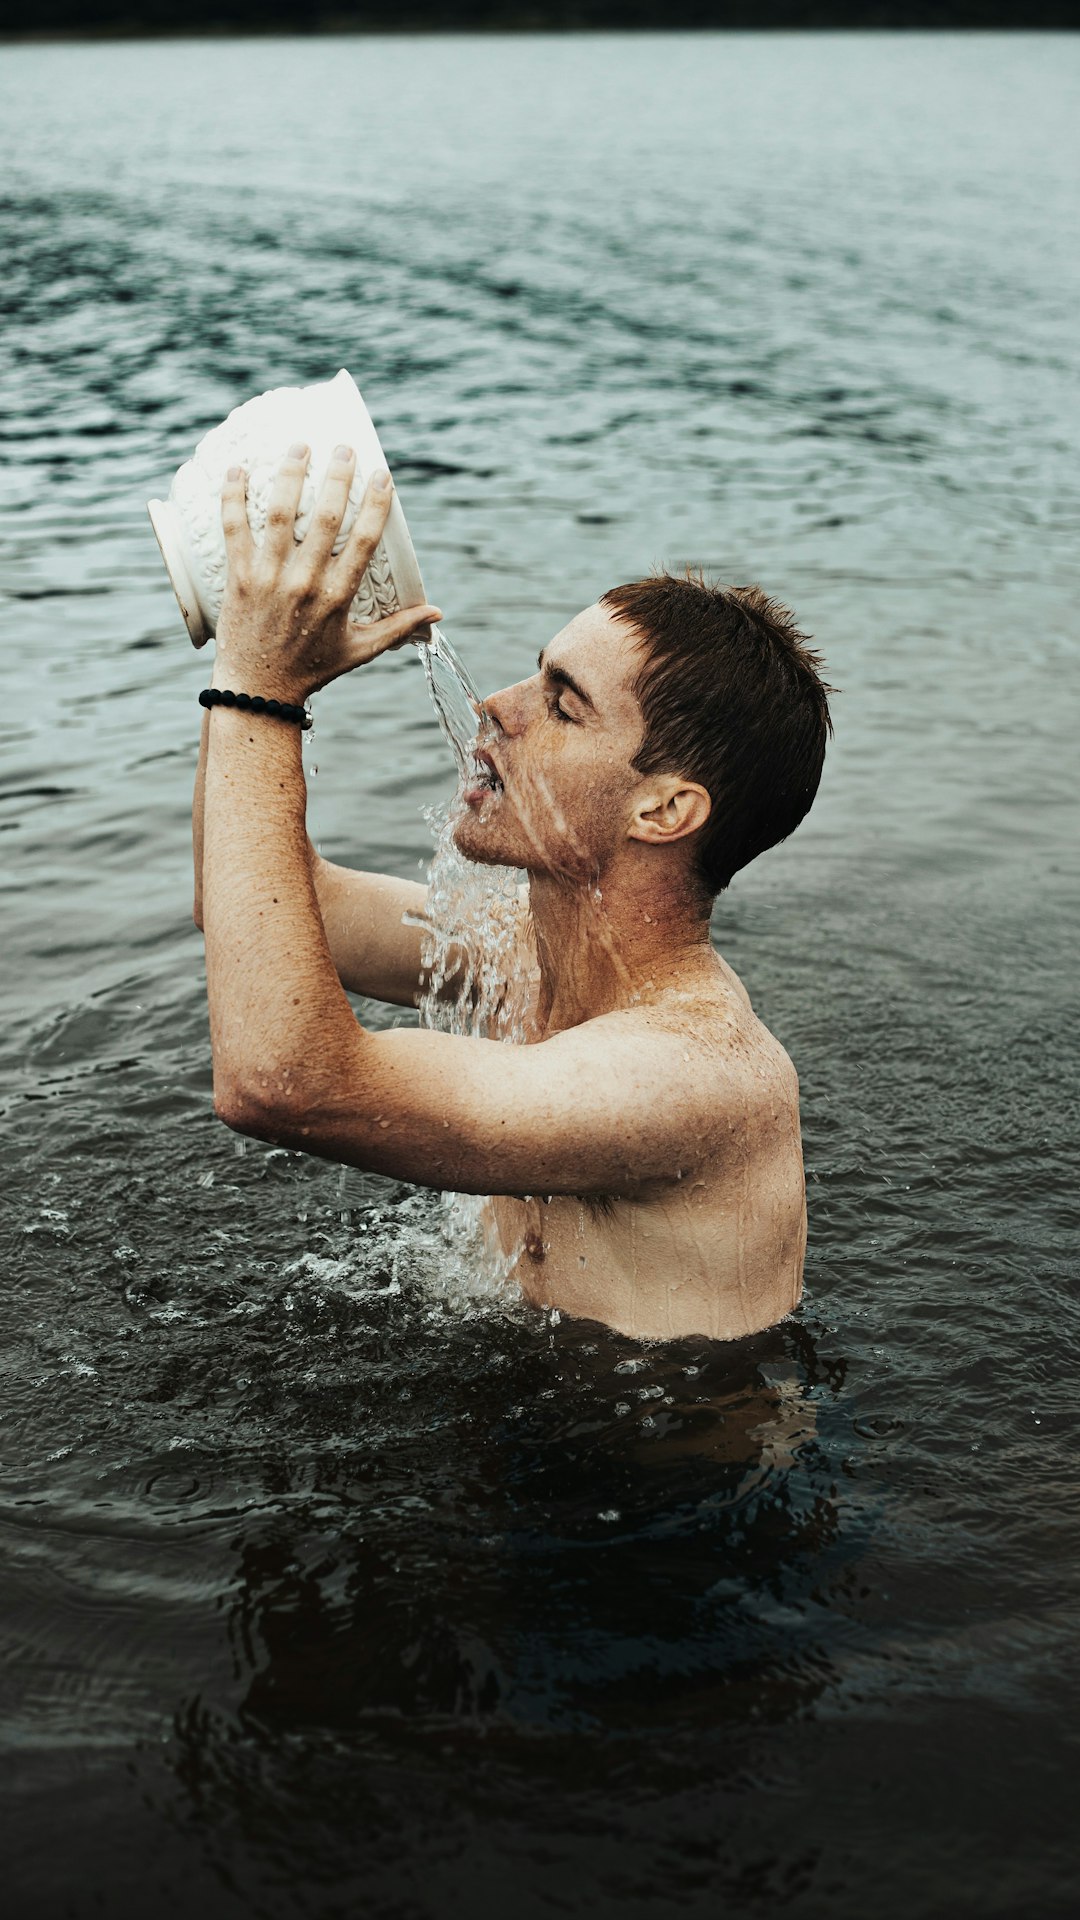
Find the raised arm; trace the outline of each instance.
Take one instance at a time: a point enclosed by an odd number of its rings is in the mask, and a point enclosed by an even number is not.
[[[536,1045],[518,1047],[413,1028],[374,1034],[332,1022],[332,1039],[301,1069],[268,1037],[232,1063],[215,1058],[215,1110],[234,1129],[281,1145],[437,1189],[488,1194],[636,1194],[647,1188],[684,1182],[688,1193],[695,1170],[739,1148],[731,1117],[749,1112],[758,1089],[745,1082],[745,1066],[734,1047],[727,1061],[700,1049],[688,1064],[684,1034],[650,1026],[648,1016],[637,1010],[610,1014]]]
[[[341,867],[321,859],[308,839],[308,858],[330,953],[341,984],[350,991],[395,1005],[416,1006],[423,982],[423,941],[421,928],[414,923],[426,912],[427,888],[420,883]],[[193,915],[196,926],[203,931],[203,850],[206,775],[210,714],[204,711],[193,797],[192,826],[194,881]]]
[[[281,722],[219,706],[211,714],[206,777],[205,926],[216,1112],[234,1129],[434,1187],[502,1193],[633,1192],[654,1181],[675,1182],[724,1149],[732,1112],[747,1105],[737,1051],[724,1061],[699,1048],[688,1061],[684,1042],[644,1008],[609,1015],[531,1047],[516,1047],[422,1030],[370,1033],[357,1023],[337,977],[305,829],[306,799],[299,732]],[[285,536],[257,557],[247,531],[242,476],[236,473],[225,488],[224,517],[230,544],[230,591],[215,668],[216,682],[250,685],[261,672],[281,700],[303,700],[337,658],[331,616],[348,605],[385,522],[390,495],[371,486],[346,549],[332,569],[326,564],[335,528],[328,513],[298,548],[301,584],[292,579]],[[289,533],[306,462],[297,457],[281,470],[270,520]],[[325,487],[340,517],[352,472],[351,460],[333,469]],[[364,946],[362,914],[348,936]]]
[[[309,844],[309,856],[319,909],[332,959],[341,984],[350,991],[399,1006],[416,1006],[424,981],[422,928],[414,923],[426,913],[428,888],[418,882],[349,869],[324,861]]]
[[[415,1007],[425,984],[423,921],[427,908],[428,888],[419,882],[343,867],[322,859],[308,839],[308,855],[320,913],[334,966],[341,984],[351,992],[394,1005]],[[193,918],[198,929],[203,930],[203,849],[206,769],[210,715],[204,712],[193,798],[192,825],[194,876]],[[457,989],[458,976],[450,968],[440,997],[452,997]]]
[[[342,985],[352,992],[397,1005],[415,1007],[423,984],[423,935],[416,923],[426,912],[427,888],[418,882],[344,868],[322,859],[308,840],[308,854],[319,907],[334,965]],[[203,712],[193,797],[192,834],[194,880],[193,916],[196,926],[203,931],[203,854],[206,776],[211,714]],[[415,635],[418,628],[437,615],[437,609],[423,606],[379,624],[382,643],[370,656]]]

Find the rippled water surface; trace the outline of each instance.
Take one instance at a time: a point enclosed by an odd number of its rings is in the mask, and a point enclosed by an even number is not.
[[[4,1253],[0,1483],[5,1892],[22,1915],[638,1915],[1049,1916],[1074,1912],[1078,1568],[1075,1110],[1077,427],[1077,41],[1061,38],[670,38],[221,42],[5,49],[0,70],[3,531]],[[384,432],[432,595],[482,687],[515,679],[574,611],[659,560],[760,581],[794,603],[842,690],[822,795],[797,836],[739,877],[716,913],[716,939],[800,1068],[811,1215],[805,1302],[791,1323],[742,1346],[648,1348],[508,1303],[444,1250],[431,1197],[236,1140],[211,1119],[200,941],[191,927],[186,824],[205,662],[188,647],[143,511],[200,432],[242,396],[349,366]],[[431,853],[422,810],[446,796],[451,770],[411,651],[320,696],[311,813],[325,852],[384,870],[415,872]]]

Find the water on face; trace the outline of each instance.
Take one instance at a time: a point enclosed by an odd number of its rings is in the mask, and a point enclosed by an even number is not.
[[[227,41],[5,47],[0,65],[2,517],[0,864],[4,888],[0,1503],[4,1897],[16,1913],[296,1920],[297,1914],[682,1916],[796,1920],[1071,1914],[1077,1908],[1074,1826],[1080,1519],[1075,1493],[1076,728],[1077,336],[1075,36],[697,35]],[[714,938],[799,1068],[810,1221],[805,1298],[793,1321],[751,1342],[647,1347],[526,1309],[451,1254],[434,1195],[234,1138],[212,1118],[202,948],[190,921],[189,811],[205,660],[186,641],[143,505],[238,397],[346,365],[371,401],[431,590],[483,688],[515,681],[575,613],[658,562],[761,583],[794,606],[842,690],[821,794],[809,819],[718,902]],[[428,809],[447,805],[454,771],[411,646],[321,693],[311,832],[328,857],[385,874],[428,875]],[[447,925],[468,917],[438,856]],[[367,1003],[372,1028],[415,1016]]]

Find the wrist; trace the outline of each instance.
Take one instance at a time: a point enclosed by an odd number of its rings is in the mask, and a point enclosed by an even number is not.
[[[214,661],[210,684],[215,691],[228,689],[282,702],[290,705],[303,706],[310,696],[311,688],[298,683],[295,677],[283,674],[265,662],[246,662],[230,655]]]
[[[263,716],[287,723],[304,732],[310,730],[312,723],[310,709],[304,705],[282,701],[272,697],[250,694],[244,690],[203,688],[198,695],[199,705],[209,711],[231,711],[239,715]]]

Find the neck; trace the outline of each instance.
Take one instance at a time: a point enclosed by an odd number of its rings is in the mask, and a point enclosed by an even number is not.
[[[660,877],[646,865],[607,872],[588,885],[547,874],[530,875],[530,906],[541,976],[539,1015],[542,1032],[553,1033],[649,998],[664,988],[687,981],[704,964],[715,965],[710,942],[708,910],[680,876]]]

